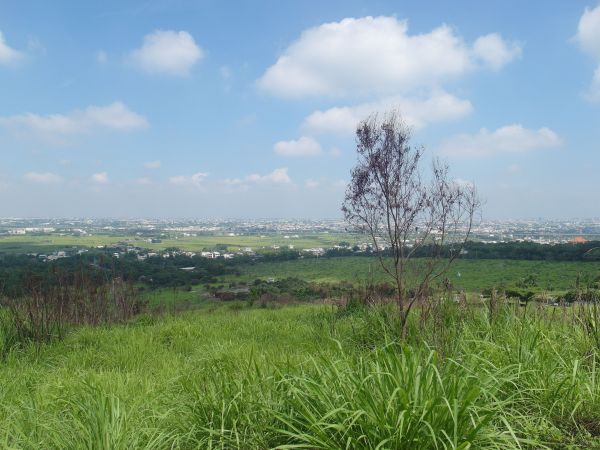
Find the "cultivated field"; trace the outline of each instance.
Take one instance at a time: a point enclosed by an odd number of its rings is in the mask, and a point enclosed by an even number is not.
[[[256,251],[269,250],[274,246],[285,247],[292,245],[296,249],[302,249],[320,247],[331,247],[341,242],[355,243],[361,240],[356,235],[337,233],[320,233],[301,235],[296,239],[294,234],[289,235],[269,233],[264,235],[244,235],[240,236],[218,235],[209,235],[193,237],[183,237],[162,239],[161,243],[152,243],[144,238],[128,235],[63,236],[57,235],[29,236],[0,236],[0,253],[37,253],[50,252],[68,247],[92,248],[101,245],[116,245],[122,243],[155,250],[163,250],[170,247],[174,247],[189,251],[198,251],[208,248],[213,248],[219,244],[226,245],[230,251],[235,251],[249,247]]]

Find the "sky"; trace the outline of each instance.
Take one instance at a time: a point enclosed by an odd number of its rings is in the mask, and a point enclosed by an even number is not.
[[[138,1],[35,1],[0,0],[0,217],[340,218],[340,207],[351,169],[356,161],[354,132],[357,122],[376,112],[397,109],[411,128],[413,144],[425,146],[425,169],[434,156],[447,161],[454,179],[474,183],[484,200],[483,216],[487,219],[600,217],[600,5],[593,0],[471,1],[242,1],[160,0]]]

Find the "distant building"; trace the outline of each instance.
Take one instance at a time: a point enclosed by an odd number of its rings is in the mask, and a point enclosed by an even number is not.
[[[569,243],[575,244],[579,244],[588,242],[588,240],[582,236],[576,236],[569,240]]]

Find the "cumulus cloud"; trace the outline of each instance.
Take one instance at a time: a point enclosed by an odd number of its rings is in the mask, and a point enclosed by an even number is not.
[[[154,73],[178,76],[188,76],[193,66],[204,57],[204,52],[202,48],[197,45],[193,37],[187,31],[168,31],[158,30],[145,36],[141,47],[131,52],[129,56],[130,60],[141,69],[148,73]]]
[[[276,169],[270,173],[265,175],[256,174],[252,174],[242,179],[241,178],[227,179],[223,181],[225,185],[234,186],[242,186],[252,184],[262,183],[283,184],[292,183],[288,173],[288,167]]]
[[[24,58],[24,54],[12,48],[7,44],[3,34],[0,30],[0,65],[14,65],[20,62]]]
[[[525,128],[520,124],[513,124],[491,131],[484,128],[475,134],[462,134],[450,138],[441,145],[440,153],[447,156],[472,157],[488,156],[501,153],[519,153],[542,149],[547,149],[559,146],[562,142],[559,136],[553,131],[546,127],[535,130]]]
[[[107,172],[100,172],[102,173],[97,173],[92,175],[91,177],[91,181],[96,184],[99,184],[104,185],[109,183],[110,181]]]
[[[579,21],[577,33],[575,37],[582,50],[591,55],[597,61],[598,65],[595,72],[589,89],[585,96],[591,101],[600,102],[600,4],[596,8],[592,9],[586,8]]]
[[[297,140],[283,141],[277,142],[274,146],[274,150],[276,154],[283,156],[301,157],[304,156],[315,156],[322,153],[322,149],[320,145],[317,141],[310,137],[304,136]]]
[[[258,86],[263,90],[274,95],[289,98],[319,95],[335,96],[375,94],[388,94],[392,92],[404,92],[411,88],[436,86],[445,81],[464,74],[478,67],[486,66],[498,69],[519,55],[521,50],[517,44],[505,42],[498,33],[480,37],[473,46],[469,45],[449,26],[442,25],[427,33],[409,35],[407,21],[400,21],[393,17],[369,17],[347,18],[337,22],[326,23],[304,31],[298,40],[291,44],[258,81]]]
[[[48,172],[27,172],[23,178],[27,181],[34,183],[43,184],[56,184],[62,182],[62,178],[58,175]]]
[[[521,56],[522,50],[520,45],[514,42],[508,43],[497,33],[490,34],[477,38],[473,46],[473,52],[485,65],[494,70],[498,70],[513,60]]]
[[[129,131],[147,127],[148,123],[144,117],[130,110],[122,103],[118,101],[106,106],[89,106],[83,110],[79,110],[64,114],[58,114],[40,115],[32,113],[27,113],[19,115],[0,117],[0,126],[18,131],[24,131],[29,135],[33,134],[39,137],[57,138],[101,130]]]
[[[334,107],[323,111],[319,110],[314,112],[304,119],[303,128],[312,133],[333,133],[341,135],[348,135],[355,132],[357,124],[375,111],[385,111],[393,109],[400,111],[406,124],[414,128],[421,128],[431,123],[449,121],[459,119],[469,114],[473,109],[471,103],[467,100],[460,99],[445,92],[439,91],[426,98],[414,98],[398,96],[389,97],[379,101],[344,107]]]
[[[182,175],[174,176],[169,179],[170,183],[175,185],[195,187],[199,187],[203,185],[204,181],[208,176],[210,174],[203,172],[198,172],[191,175]]]
[[[586,8],[580,19],[576,36],[576,39],[583,50],[597,58],[600,59],[600,4],[596,8],[592,9]]]
[[[291,179],[288,174],[288,168],[279,168],[268,174],[264,175],[253,174],[246,178],[249,182],[266,183],[272,183],[281,184],[290,183]]]
[[[161,161],[157,160],[153,161],[149,161],[145,163],[144,162],[144,167],[148,169],[159,169],[161,166]]]

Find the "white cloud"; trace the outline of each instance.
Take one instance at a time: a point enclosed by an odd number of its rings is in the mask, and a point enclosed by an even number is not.
[[[99,184],[108,184],[109,182],[109,178],[107,172],[100,172],[102,173],[97,173],[92,175],[90,180],[94,183]]]
[[[144,163],[144,167],[148,169],[159,169],[161,166],[161,161],[157,160],[153,161],[151,161]]]
[[[168,31],[158,30],[145,36],[142,46],[138,49],[132,51],[129,57],[132,62],[144,71],[148,73],[158,73],[179,76],[187,76],[195,64],[204,57],[204,52],[202,48],[197,45],[193,37],[187,31]]]
[[[310,179],[306,179],[305,182],[305,186],[309,189],[315,189],[319,187],[320,186],[320,182],[316,180]]]
[[[268,174],[264,175],[253,174],[248,177],[248,181],[262,183],[272,183],[281,184],[290,183],[291,179],[288,174],[288,168],[279,168]]]
[[[396,110],[400,111],[407,125],[416,128],[421,128],[431,123],[455,120],[468,115],[473,109],[471,103],[467,100],[460,99],[442,91],[431,94],[428,98],[412,98],[397,96],[386,98],[378,101],[352,106],[331,108],[324,111],[316,111],[304,119],[303,128],[312,133],[333,133],[341,135],[348,135],[354,133],[359,122],[365,119],[371,114],[378,111]]]
[[[491,132],[483,127],[477,134],[462,134],[450,138],[441,145],[440,153],[449,156],[471,157],[488,156],[500,153],[519,153],[542,149],[552,148],[561,145],[562,141],[556,133],[548,128],[541,128],[537,130],[528,129],[519,124],[514,124],[503,127]]]
[[[6,42],[3,34],[0,30],[0,65],[14,65],[20,62],[24,58],[24,54],[10,47]]]
[[[103,127],[120,131],[124,131],[142,128],[147,126],[147,122],[145,118],[131,111],[121,102],[113,102],[112,104],[104,107],[92,106],[85,109],[85,119],[89,122],[88,125],[93,126]]]
[[[600,102],[600,64],[596,69],[590,88],[586,94],[586,98],[591,101],[596,102]]]
[[[482,65],[498,68],[509,61],[520,53],[516,44],[506,44],[498,34],[484,36],[477,41],[477,48],[470,46],[448,26],[442,25],[427,33],[409,35],[407,21],[400,21],[393,17],[369,17],[347,18],[337,22],[326,23],[304,31],[298,40],[291,44],[258,81],[258,86],[265,91],[281,97],[301,97],[315,95],[340,96],[347,95],[384,94],[403,92],[416,87],[430,87],[464,74]]]
[[[521,56],[522,50],[520,46],[516,43],[508,43],[504,41],[500,34],[495,33],[490,34],[477,38],[473,46],[473,50],[476,56],[489,67],[494,70],[498,70],[513,60]]]
[[[291,179],[288,173],[288,168],[285,167],[276,169],[272,172],[266,175],[252,174],[248,176],[243,179],[239,178],[230,179],[226,179],[223,181],[226,185],[233,186],[242,186],[250,184],[261,183],[286,184],[291,183]]]
[[[27,172],[23,178],[27,181],[35,183],[44,184],[56,184],[62,182],[62,178],[54,173],[46,172]]]
[[[599,64],[595,72],[589,89],[585,96],[589,101],[600,102],[600,4],[596,8],[592,9],[586,8],[579,21],[577,33],[575,37],[582,50],[593,56]]]
[[[57,138],[105,129],[119,131],[128,131],[146,127],[148,123],[144,117],[130,110],[122,103],[118,101],[106,106],[92,106],[65,114],[58,114],[40,115],[32,113],[27,113],[19,115],[0,117],[0,126],[20,131],[25,131],[28,136],[32,133],[40,137]]]
[[[599,59],[600,59],[600,4],[596,8],[592,9],[586,8],[580,19],[576,36],[576,39],[583,50]]]
[[[320,144],[312,138],[304,136],[297,140],[283,141],[277,142],[274,146],[274,150],[276,154],[283,156],[301,157],[304,156],[315,156],[321,154],[322,150]]]
[[[170,183],[175,185],[186,186],[198,187],[202,186],[204,181],[208,176],[210,174],[203,172],[198,172],[189,176],[183,175],[174,176],[169,179]]]

